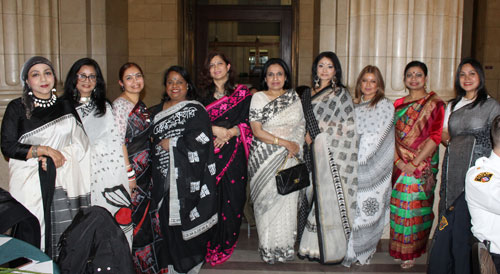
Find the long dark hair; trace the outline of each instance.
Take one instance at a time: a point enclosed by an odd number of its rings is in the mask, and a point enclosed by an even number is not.
[[[384,96],[385,88],[385,84],[382,75],[380,71],[377,66],[368,65],[361,71],[358,77],[356,84],[355,93],[355,98],[359,100],[360,100],[363,94],[361,90],[361,83],[363,78],[365,74],[370,73],[374,75],[376,79],[377,83],[377,91],[370,104],[371,107],[375,106]]]
[[[229,95],[234,92],[235,80],[235,72],[230,60],[224,53],[217,51],[211,51],[207,56],[200,74],[199,85],[200,89],[199,90],[200,94],[199,95],[200,98],[205,99],[213,95],[216,90],[215,84],[210,74],[210,62],[215,56],[219,56],[227,65],[231,65],[229,71],[227,72],[228,76],[228,80],[224,83],[225,95]]]
[[[22,104],[24,105],[26,117],[30,120],[34,107],[34,102],[32,96],[28,95],[31,89],[27,83],[28,75],[29,71],[32,66],[39,64],[45,64],[49,66],[53,74],[54,78],[54,89],[57,83],[57,79],[53,65],[49,60],[44,57],[38,56],[33,56],[25,62],[21,69],[21,73],[20,77],[23,88],[23,93],[21,99]]]
[[[186,99],[188,100],[192,100],[196,98],[197,90],[188,72],[184,67],[178,66],[172,66],[166,70],[163,77],[163,84],[165,88],[168,76],[170,72],[176,72],[180,74],[183,77],[187,84],[187,92]],[[162,100],[162,102],[165,102],[169,100],[169,98],[166,92],[164,92]]]
[[[66,79],[64,86],[64,93],[63,97],[71,102],[74,106],[78,105],[81,96],[79,92],[76,87],[78,82],[78,77],[77,72],[84,66],[89,66],[93,67],[96,72],[96,84],[95,88],[91,93],[90,97],[97,108],[95,115],[99,117],[106,113],[106,102],[108,101],[106,98],[106,88],[105,81],[100,68],[97,62],[90,58],[83,58],[78,60],[73,64],[68,73]]]
[[[269,66],[276,64],[280,65],[283,69],[284,70],[286,79],[283,88],[285,90],[287,90],[291,88],[291,78],[290,71],[285,61],[279,58],[271,58],[265,63],[261,73],[260,80],[260,90],[265,91],[269,89],[267,84],[265,80]]]
[[[324,51],[326,52],[322,52],[314,59],[312,67],[312,85],[314,88],[314,81],[317,76],[317,67],[319,62],[322,58],[326,57],[330,59],[334,65],[335,71],[335,82],[337,87],[345,88],[345,87],[342,82],[342,71],[341,64],[336,54],[330,51]]]
[[[451,100],[451,109],[453,110],[457,103],[466,95],[466,91],[461,87],[460,82],[460,74],[462,67],[466,64],[470,64],[478,74],[480,82],[477,91],[477,95],[475,100],[470,104],[470,108],[472,108],[479,104],[483,104],[488,98],[488,94],[487,90],[485,86],[485,74],[482,66],[480,62],[475,59],[471,58],[464,58],[459,65],[457,69],[455,77],[454,86],[457,94],[456,98]]]

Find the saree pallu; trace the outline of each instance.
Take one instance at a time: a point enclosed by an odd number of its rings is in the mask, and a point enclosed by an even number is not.
[[[251,95],[246,86],[242,85],[238,85],[233,93],[213,102],[206,107],[212,125],[229,129],[237,126],[241,134],[230,139],[222,148],[215,148],[216,164],[216,177],[218,198],[217,199],[219,219],[213,239],[208,244],[208,249],[206,257],[206,262],[212,265],[220,264],[228,260],[232,254],[236,246],[240,230],[246,197],[247,173],[247,162],[249,150],[252,139],[252,134],[248,120],[248,116],[251,98]]]
[[[162,110],[163,104],[154,107],[154,124],[151,135],[153,142],[152,162],[155,200],[159,201],[160,228],[164,238],[162,245],[164,257],[170,268],[180,273],[197,273],[205,258],[207,250],[207,244],[212,235],[212,228],[218,222],[216,183],[216,168],[210,120],[203,106],[198,101],[183,101],[165,110]],[[165,150],[159,143],[164,139],[169,139],[169,149]]]
[[[437,146],[434,152],[420,163],[412,176],[407,175],[395,166],[393,173],[393,188],[391,196],[390,215],[390,255],[397,259],[410,260],[418,257],[425,252],[434,216],[432,209],[434,189],[439,160],[438,146],[440,142],[444,117],[444,103],[434,92],[430,92],[424,98],[404,104],[404,98],[397,99],[394,104],[395,108],[396,152],[397,157],[395,161],[399,159],[405,163],[409,163],[420,153],[427,141],[435,142]]]
[[[348,241],[351,233],[351,228],[356,208],[356,201],[359,139],[356,131],[354,106],[350,95],[347,89],[327,87],[311,97],[310,89],[303,94],[303,100],[307,129],[313,141],[310,147],[313,184],[308,189],[308,196],[312,201],[312,208],[307,218],[307,223],[300,242],[299,257],[317,261],[324,264],[341,262],[346,254]]]
[[[89,142],[77,114],[68,102],[58,99],[54,105],[46,108],[35,108],[30,119],[26,119],[25,110],[19,98],[9,103],[4,117],[2,127],[2,150],[5,156],[10,157],[9,164],[9,190],[12,196],[27,208],[40,221],[41,231],[41,247],[52,259],[57,260],[58,254],[57,246],[61,235],[68,226],[81,208],[89,207],[90,187],[90,165]],[[25,159],[26,155],[6,154],[6,146],[13,148],[18,144],[30,146],[35,145],[49,146],[62,153],[66,160],[62,166],[56,169],[52,161],[47,160],[47,172],[43,171],[37,158]]]
[[[285,148],[277,145],[264,143],[255,137],[251,146],[249,160],[250,195],[253,202],[259,241],[259,252],[262,260],[267,263],[283,262],[294,259],[294,247],[296,231],[298,191],[283,195],[278,194],[275,179],[275,175],[288,153]],[[262,129],[280,138],[295,142],[300,146],[304,143],[305,125],[300,99],[294,90],[291,89],[271,101],[264,92],[259,92],[253,95],[251,103],[249,118],[251,122],[258,122],[262,124]],[[292,157],[286,163],[284,169],[297,165],[299,163]]]
[[[76,108],[90,141],[91,169],[90,199],[92,206],[99,206],[103,207],[109,211],[117,222],[125,234],[131,248],[132,245],[132,226],[131,217],[129,187],[122,147],[113,113],[113,109],[109,103],[106,103],[106,112],[101,116],[96,116],[97,108],[93,101],[76,107]]]
[[[362,265],[369,263],[371,258],[376,251],[377,244],[382,236],[385,225],[389,223],[390,212],[389,207],[391,191],[391,183],[394,155],[394,106],[387,98],[383,98],[374,106],[370,106],[371,101],[355,105],[357,131],[360,137],[360,145],[358,157],[358,182],[356,215],[352,227],[351,239],[349,241],[347,253],[342,265],[349,266],[357,261]]]
[[[485,102],[472,107],[472,103],[452,112],[448,122],[448,129],[450,136],[449,146],[446,149],[442,167],[442,177],[440,191],[439,213],[443,214],[448,207],[452,205],[454,201],[464,190],[466,171],[481,157],[489,157],[492,147],[490,133],[492,120],[498,115],[500,115],[500,105],[494,98],[488,98]],[[473,137],[466,143],[465,143],[464,135]],[[464,151],[464,147],[472,147],[472,151]]]
[[[129,161],[135,172],[137,187],[137,192],[135,196],[131,201],[132,207],[133,238],[132,245],[132,253],[136,272],[141,273],[162,273],[162,259],[160,245],[162,240],[162,236],[159,230],[159,222],[156,204],[152,197],[152,191],[153,185],[151,177],[150,144],[150,140],[151,114],[142,101],[139,101],[128,114],[125,138]]]

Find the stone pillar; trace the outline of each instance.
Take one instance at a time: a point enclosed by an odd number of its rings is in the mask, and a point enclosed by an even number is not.
[[[52,61],[55,67],[57,76],[61,75],[60,74],[58,15],[58,0],[41,0],[33,1],[4,0],[0,2],[0,12],[1,16],[0,25],[0,118],[3,118],[3,114],[7,105],[11,100],[21,96],[22,90],[20,79],[20,73],[21,67],[26,60],[34,55],[40,55],[45,57]]]
[[[461,57],[461,48],[463,15],[463,0],[350,0],[321,0],[321,22],[320,51],[329,50],[335,51],[341,60],[344,73],[344,81],[352,91],[359,73],[363,67],[370,64],[378,66],[383,74],[386,85],[386,93],[389,98],[394,99],[406,95],[403,79],[403,71],[406,64],[413,60],[420,60],[427,64],[429,70],[428,89],[436,91],[443,99],[450,99],[454,97],[453,84],[454,74]],[[332,31],[333,35],[323,35],[328,30]]]

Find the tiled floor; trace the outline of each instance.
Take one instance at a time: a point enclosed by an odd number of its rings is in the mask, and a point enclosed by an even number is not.
[[[288,263],[280,263],[273,265],[269,265],[261,261],[257,251],[258,245],[257,231],[254,226],[250,230],[250,237],[249,239],[246,226],[242,226],[239,242],[235,251],[231,258],[224,264],[214,267],[205,264],[200,272],[202,274],[227,274],[232,273],[236,274],[265,273],[279,274],[286,273],[426,273],[426,254],[422,257],[417,259],[416,264],[412,269],[406,270],[401,269],[398,262],[396,262],[388,255],[388,240],[382,240],[379,244],[378,250],[371,261],[371,264],[363,266],[354,266],[347,268],[341,265],[322,265],[318,263],[301,260],[297,258],[293,261]]]

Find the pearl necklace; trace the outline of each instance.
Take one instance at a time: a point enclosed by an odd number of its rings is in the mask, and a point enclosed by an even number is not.
[[[79,103],[84,104],[86,104],[91,101],[90,95],[89,97],[80,97]]]
[[[35,105],[35,107],[39,107],[46,108],[52,106],[56,102],[57,98],[58,97],[54,94],[52,94],[52,96],[48,99],[42,99],[35,97],[37,96],[32,95],[33,100]]]

